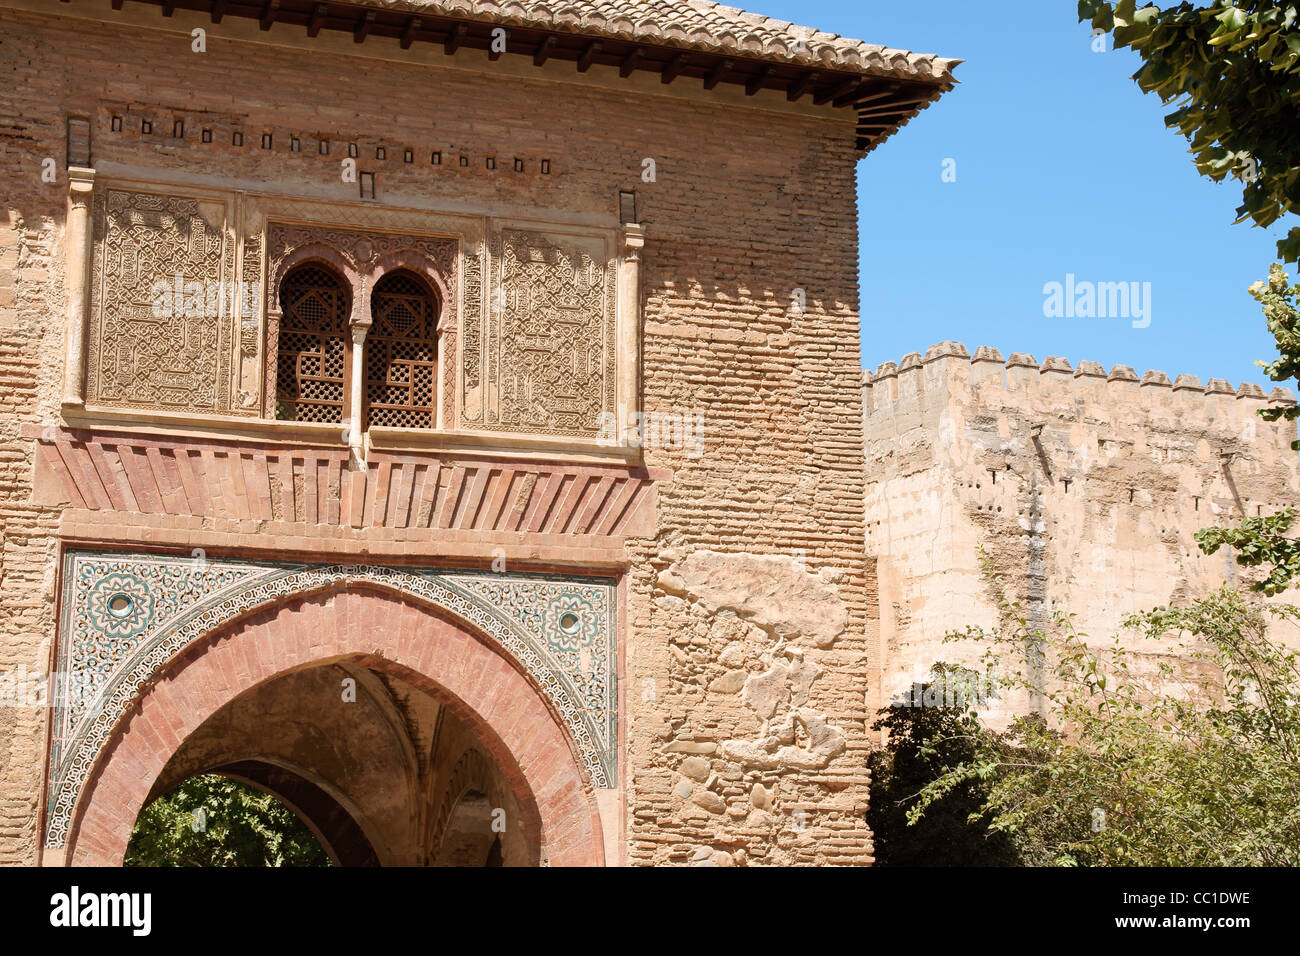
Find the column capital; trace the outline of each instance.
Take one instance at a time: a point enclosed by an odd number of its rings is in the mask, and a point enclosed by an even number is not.
[[[641,251],[645,243],[645,226],[640,223],[624,223],[623,228],[624,249],[626,257],[633,260],[639,259]]]
[[[73,204],[82,205],[88,204],[93,189],[96,172],[93,168],[72,166],[67,169],[69,185],[69,194]]]

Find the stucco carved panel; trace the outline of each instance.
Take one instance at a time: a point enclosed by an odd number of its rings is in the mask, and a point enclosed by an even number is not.
[[[257,411],[260,405],[259,384],[259,359],[263,337],[259,295],[256,299],[252,296],[244,297],[249,307],[241,311],[239,322],[238,356],[236,404],[238,408]],[[261,233],[253,233],[242,236],[241,284],[243,288],[260,291],[264,287],[262,250],[263,246]]]
[[[238,287],[234,280],[234,240],[224,202],[108,188],[95,199],[90,328],[88,351],[87,398],[90,403],[146,409],[223,412],[230,411],[232,339]]]
[[[593,438],[598,432],[601,412],[614,413],[617,389],[616,318],[616,269],[602,239],[593,237],[555,236],[527,230],[507,229],[491,234],[489,244],[491,289],[485,314],[481,318],[467,316],[462,372],[463,425],[484,430]]]

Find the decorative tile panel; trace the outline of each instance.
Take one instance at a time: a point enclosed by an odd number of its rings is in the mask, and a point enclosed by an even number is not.
[[[56,695],[45,845],[64,847],[73,810],[98,753],[145,683],[185,647],[254,608],[278,604],[294,595],[335,582],[369,581],[437,606],[465,621],[520,665],[548,697],[574,741],[595,787],[614,786],[616,759],[616,652],[614,583],[605,580],[504,573],[208,559],[199,551],[192,557],[70,551],[65,555],[58,672],[62,687],[81,691]]]

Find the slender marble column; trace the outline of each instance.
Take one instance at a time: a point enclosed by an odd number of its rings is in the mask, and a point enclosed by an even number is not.
[[[617,413],[623,444],[628,444],[632,415],[639,411],[641,402],[640,387],[641,376],[639,347],[641,335],[640,262],[645,240],[644,225],[636,223],[626,223],[623,227],[624,250],[619,262],[618,285],[618,404]]]
[[[362,414],[365,383],[364,378],[364,344],[369,325],[352,325],[352,338],[353,344],[349,404],[351,427],[349,442],[352,460],[359,470],[366,471],[363,442],[363,428],[364,424]]]

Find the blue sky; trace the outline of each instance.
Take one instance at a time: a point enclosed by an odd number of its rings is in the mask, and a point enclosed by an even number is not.
[[[955,72],[961,83],[859,164],[863,362],[869,368],[946,339],[1032,354],[1040,361],[1047,355],[1148,369],[1272,386],[1253,360],[1275,357],[1259,306],[1245,291],[1276,259],[1275,242],[1285,231],[1233,224],[1242,189],[1234,180],[1218,185],[1197,174],[1183,138],[1163,125],[1166,107],[1130,80],[1140,61],[1131,51],[1092,52],[1090,29],[1076,20],[1074,0],[1005,0],[995,6],[964,0],[749,0],[746,9],[887,46],[965,59]],[[1044,318],[1044,283],[1065,281],[1068,272],[1081,281],[1151,283],[1150,325],[1138,329],[1126,318]],[[943,160],[955,159],[956,182],[942,182]]]

